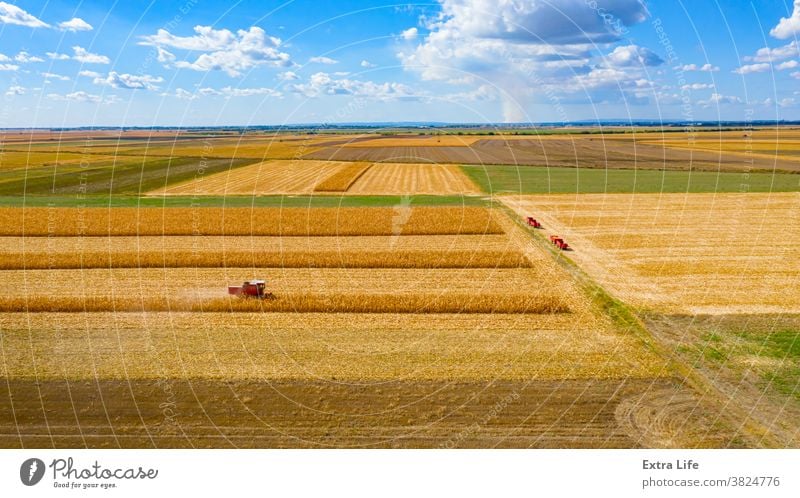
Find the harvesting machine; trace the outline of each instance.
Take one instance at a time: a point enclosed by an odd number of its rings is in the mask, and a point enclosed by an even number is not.
[[[528,216],[526,220],[527,225],[531,226],[531,227],[539,229],[543,227],[542,226],[541,223],[537,221],[537,220],[530,216]]]
[[[245,299],[255,298],[256,299],[275,299],[274,293],[266,291],[266,282],[263,280],[252,280],[250,281],[246,281],[240,286],[228,286],[228,294],[236,296]]]
[[[551,235],[549,238],[552,243],[559,249],[563,251],[571,250],[568,244],[564,241],[564,239],[556,235]]]

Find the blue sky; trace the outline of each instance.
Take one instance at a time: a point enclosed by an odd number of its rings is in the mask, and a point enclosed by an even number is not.
[[[435,0],[412,4],[384,1],[263,1],[218,2],[191,0],[141,2],[20,0],[0,3],[0,127],[253,125],[320,122],[407,121],[485,122],[556,121],[594,119],[682,119],[695,120],[800,119],[800,0],[643,1],[639,0]]]

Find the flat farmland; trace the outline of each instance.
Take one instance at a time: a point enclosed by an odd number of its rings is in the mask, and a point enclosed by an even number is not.
[[[636,135],[584,135],[532,137],[511,137],[495,136],[457,145],[412,144],[400,142],[389,142],[383,147],[373,146],[377,141],[360,142],[350,145],[322,146],[302,156],[307,159],[348,161],[399,162],[450,164],[540,166],[582,168],[694,171],[777,171],[800,172],[800,164],[795,158],[782,154],[741,154],[732,149],[730,154],[724,146],[721,150],[711,149],[670,147],[660,141],[679,140],[679,133],[658,134],[658,140],[651,134],[642,135],[646,139],[635,139]],[[774,150],[793,150],[792,141],[771,141]],[[706,135],[699,132],[695,143],[702,143]],[[731,138],[731,144],[737,143]]]
[[[230,235],[253,236],[315,236],[410,235],[465,235],[500,234],[504,232],[498,221],[499,214],[491,209],[467,206],[457,207],[413,207],[404,203],[393,207],[362,208],[358,207],[327,208],[248,208],[240,207],[226,208],[204,207],[190,208],[85,208],[81,209],[50,207],[16,208],[0,208],[0,235],[28,237],[139,236],[211,236]]]
[[[399,208],[368,209],[219,209],[61,210],[57,208],[4,210],[0,253],[23,266],[1,270],[0,335],[4,357],[2,376],[9,387],[8,400],[0,409],[0,439],[6,447],[345,447],[688,447],[743,446],[720,408],[677,381],[668,363],[641,340],[605,315],[543,248],[499,210],[480,208]],[[292,267],[275,260],[272,265],[196,267],[188,256],[184,266],[112,268],[71,268],[63,258],[103,253],[109,258],[180,254],[228,254],[231,250],[258,259],[263,253],[321,258],[326,254],[386,253],[433,260],[429,268],[391,267]],[[229,299],[225,286],[256,277],[266,278],[276,301]],[[436,259],[471,252],[475,257],[459,268],[436,263]],[[516,257],[516,264],[498,265],[502,254]],[[45,261],[40,269],[28,268],[28,258]]]
[[[793,446],[797,436],[774,393],[795,397],[796,319],[779,330],[769,329],[773,316],[800,313],[800,225],[795,130],[700,132],[686,149],[682,133],[615,129],[604,135],[602,129],[522,130],[526,135],[427,133],[411,128],[385,134],[361,130],[276,133],[252,132],[9,133],[3,147],[8,167],[0,171],[0,217],[0,380],[8,387],[0,397],[0,440],[3,447],[637,447],[653,448]],[[262,277],[276,299],[242,299],[228,295],[227,286]],[[552,232],[564,236],[575,251],[557,253],[545,240]],[[782,194],[722,194],[745,183],[754,190],[787,190]],[[744,369],[727,378],[717,358],[729,358]],[[741,383],[753,365],[759,379],[779,389]],[[521,220],[531,214],[544,223],[544,232],[527,228]],[[764,329],[738,328],[758,314]],[[607,190],[656,192],[648,195],[609,194]]]
[[[479,136],[441,135],[437,136],[428,136],[380,137],[376,137],[369,139],[361,139],[343,143],[342,146],[347,147],[385,147],[404,146],[408,147],[449,146],[468,146],[482,138]]]
[[[635,305],[668,313],[779,313],[800,311],[800,264],[794,256],[800,248],[800,193],[754,194],[679,194],[645,195],[608,194],[604,195],[509,197],[504,201],[521,215],[532,215],[543,222],[548,233],[559,233],[576,249],[568,255],[606,288],[623,300]]]
[[[254,195],[277,194],[309,194],[315,192],[315,186],[355,163],[324,161],[311,161],[273,160],[213,175],[200,177],[185,183],[169,186],[148,193],[152,195]]]
[[[477,186],[455,165],[389,163],[376,163],[360,176],[347,191],[348,194],[359,195],[425,194],[454,195],[452,194],[473,195],[482,193]]]
[[[474,235],[342,236],[318,236],[312,237],[290,236],[186,236],[50,237],[0,237],[0,269],[50,269],[208,267],[299,268],[510,268],[528,267],[532,264],[506,235]]]

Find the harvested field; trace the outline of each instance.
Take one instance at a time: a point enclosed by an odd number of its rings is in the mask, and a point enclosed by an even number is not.
[[[568,255],[605,287],[620,298],[635,305],[667,312],[698,313],[800,312],[800,260],[793,257],[800,249],[800,193],[747,194],[697,194],[631,195],[533,196],[509,198],[504,201],[521,215],[533,215],[543,223],[548,233],[557,233],[565,238],[575,250]]]
[[[268,235],[294,236],[405,235],[500,234],[502,230],[494,219],[497,215],[488,209],[475,207],[452,208],[448,207],[421,207],[399,206],[395,208],[283,208],[146,208],[84,209],[62,208],[0,208],[0,236],[123,236],[146,235]]]
[[[343,167],[336,172],[326,178],[315,185],[314,192],[345,192],[372,166],[368,163],[352,163]]]
[[[211,175],[199,177],[185,183],[169,186],[148,193],[152,195],[256,195],[279,194],[309,194],[314,192],[317,184],[353,165],[353,163],[345,163],[322,161],[274,160]]]
[[[23,380],[65,379],[88,380],[97,375],[109,379],[151,379],[168,377],[233,381],[267,379],[323,379],[353,382],[444,380],[450,381],[558,379],[569,378],[622,379],[659,377],[665,373],[665,362],[642,347],[634,337],[616,332],[609,322],[590,314],[578,316],[562,314],[440,314],[428,315],[410,314],[236,313],[106,313],[0,314],[0,324],[6,356],[2,373]],[[36,358],[37,372],[30,371],[30,357]]]
[[[480,189],[455,165],[387,163],[377,163],[364,173],[348,190],[347,194],[360,195],[425,194],[448,195],[459,194],[473,195],[481,193]]]
[[[734,431],[716,421],[720,411],[700,398],[655,417],[630,417],[623,424],[618,421],[619,406],[638,407],[643,415],[653,408],[650,402],[636,402],[654,390],[679,389],[675,382],[667,379],[491,381],[391,381],[364,385],[312,379],[297,381],[213,381],[179,378],[140,380],[100,380],[66,381],[62,378],[48,381],[10,380],[0,399],[0,445],[6,448],[280,448],[287,447],[494,448],[624,448],[651,447],[712,448],[741,447],[743,443]]]

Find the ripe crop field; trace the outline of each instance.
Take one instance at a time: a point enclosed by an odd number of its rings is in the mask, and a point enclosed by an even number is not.
[[[269,268],[508,268],[530,267],[531,263],[504,235],[470,236],[426,236],[290,237],[199,236],[85,237],[0,237],[0,269],[49,269],[205,267],[214,268],[236,267]]]
[[[339,173],[354,163],[348,163],[321,161],[308,161],[274,160],[194,179],[186,183],[173,185],[150,192],[151,195],[254,195],[277,194],[308,194],[314,192],[316,185]]]
[[[458,167],[451,165],[388,163],[376,163],[359,178],[354,183],[348,190],[347,194],[360,195],[422,194],[437,194],[444,195],[461,194],[472,195],[481,193],[477,187]]]
[[[5,297],[0,297],[0,310],[27,309],[31,311],[79,311],[142,310],[242,311],[267,310],[283,311],[378,312],[450,312],[545,313],[570,311],[570,297],[564,295],[568,287],[556,285],[535,289],[534,275],[548,276],[548,272],[539,265],[536,272],[525,269],[377,269],[279,268],[259,271],[279,293],[279,299],[272,301],[243,301],[225,296],[225,282],[236,284],[253,278],[253,269],[226,268],[112,269],[4,271],[0,289]],[[52,282],[45,287],[28,282]],[[24,298],[13,296],[24,291]]]
[[[314,191],[319,192],[345,192],[372,166],[368,163],[351,163],[344,166],[334,173],[318,183],[314,187]]]
[[[568,255],[610,291],[627,302],[665,312],[726,314],[735,313],[800,312],[800,262],[794,256],[800,248],[800,193],[777,193],[773,194],[700,194],[628,195],[620,194],[572,196],[537,196],[508,198],[505,202],[521,215],[533,215],[542,222],[549,233],[559,233],[576,249]]]
[[[497,214],[488,209],[477,207],[417,207],[399,206],[395,208],[317,208],[313,209],[293,208],[226,208],[190,208],[146,209],[124,208],[111,209],[93,208],[80,209],[64,208],[0,208],[0,235],[21,236],[123,236],[150,235],[248,235],[314,236],[409,235],[500,234],[502,230],[495,220]]]
[[[668,148],[674,148],[696,150],[708,150],[723,153],[733,153],[763,157],[787,156],[786,159],[800,159],[800,129],[794,128],[778,128],[774,129],[760,129],[744,131],[723,131],[694,134],[659,134],[647,133],[637,134],[637,142],[658,145]]]

